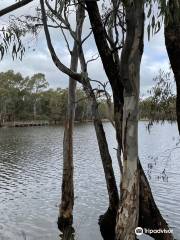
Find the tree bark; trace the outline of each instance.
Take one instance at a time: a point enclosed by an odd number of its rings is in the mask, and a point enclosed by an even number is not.
[[[99,11],[97,3],[94,1],[89,1],[87,0],[86,3],[87,9],[95,40],[98,49],[102,62],[105,72],[111,85],[113,91],[114,111],[114,118],[116,131],[116,135],[118,146],[118,150],[117,154],[118,158],[118,163],[121,170],[121,164],[120,160],[122,147],[122,125],[123,99],[123,85],[121,81],[121,78],[119,68],[119,58],[117,62],[117,55],[119,54],[114,53],[111,50],[108,45],[106,38],[105,28],[104,28]]]
[[[122,81],[126,83],[124,90],[124,97],[123,120],[123,134],[122,138],[123,148],[123,172],[121,186],[121,203],[120,208],[118,212],[116,230],[116,236],[117,240],[135,240],[135,229],[138,225],[139,215],[139,181],[138,158],[138,109],[139,97],[140,67],[141,59],[143,52],[144,19],[144,5],[143,1],[139,0],[134,2],[134,4],[129,4],[126,8],[126,18],[127,28],[125,45],[124,45],[121,56],[121,71]]]
[[[103,165],[105,176],[108,191],[109,199],[109,208],[112,210],[117,210],[119,203],[119,199],[118,192],[115,179],[114,173],[112,165],[112,160],[109,152],[108,145],[106,138],[105,133],[101,119],[99,115],[98,106],[98,104],[96,100],[94,98],[92,105],[92,110],[93,120],[95,128],[97,138],[100,152],[101,157]]]
[[[100,15],[98,9],[97,3],[95,2],[86,1],[87,10],[89,15],[90,20],[94,36],[99,53],[106,73],[111,85],[113,91],[114,107],[114,117],[116,128],[116,135],[119,147],[122,148],[122,118],[123,114],[122,111],[124,102],[123,95],[124,86],[126,86],[126,82],[122,83],[120,71],[118,63],[113,61],[113,57],[111,53],[108,49],[108,43],[107,45],[105,30],[101,21]],[[159,222],[163,222],[165,221],[161,215],[157,207],[154,203],[154,201],[148,181],[142,168],[141,167],[140,176],[140,180],[144,178],[144,181],[140,181],[140,189],[147,189],[149,193],[148,202],[145,194],[140,194],[139,205],[140,203],[140,210],[139,215],[150,217],[152,217],[154,224],[158,226]],[[154,215],[156,212],[157,219],[152,215],[147,214],[147,211],[151,212],[150,205],[154,205]],[[150,229],[153,229],[152,221],[148,221],[143,226]],[[157,233],[155,237],[159,237],[161,235]],[[141,218],[140,219],[139,227],[141,225]],[[142,209],[141,206],[145,206]]]
[[[86,0],[86,5],[90,20],[97,47],[100,54],[103,65],[107,76],[111,84],[113,92],[114,104],[117,103],[117,109],[122,109],[123,101],[123,97],[120,93],[125,85],[126,85],[126,82],[122,83],[121,81],[121,77],[119,69],[119,65],[114,61],[112,52],[110,50],[107,43],[106,38],[105,30],[102,23],[97,4],[95,1],[90,1]],[[62,63],[58,58],[53,47],[47,25],[43,0],[40,0],[42,11],[42,18],[48,47],[51,54],[52,59],[59,70],[70,76],[81,83],[84,78],[82,74],[78,74],[74,72],[69,69],[64,65]],[[119,146],[121,146],[121,131],[117,131],[119,142],[120,142]],[[120,130],[121,128],[121,120],[118,119],[119,128]],[[143,171],[142,174],[145,178],[145,175]],[[122,115],[119,115],[121,119],[122,119]],[[117,110],[118,115],[120,111]],[[139,202],[143,201],[141,198]],[[156,212],[159,209],[155,209]],[[151,201],[152,199],[148,200]]]
[[[92,103],[91,107],[93,120],[94,125],[97,139],[100,153],[103,167],[105,176],[107,189],[109,198],[109,205],[107,210],[104,215],[99,216],[99,220],[100,230],[102,235],[105,240],[110,240],[108,239],[114,240],[115,238],[115,232],[116,216],[118,208],[119,202],[119,195],[113,168],[112,163],[111,155],[110,155],[107,141],[105,133],[98,109],[98,103],[92,88],[91,84],[88,79],[84,82],[83,86],[84,90],[85,91],[87,96],[91,99]],[[79,57],[83,74],[87,76],[88,75],[87,70],[87,65],[85,61],[83,50],[80,46],[79,48]]]
[[[0,17],[13,11],[26,5],[33,1],[34,0],[22,0],[22,1],[15,3],[1,10],[0,11]]]
[[[106,138],[105,133],[98,109],[98,103],[89,79],[88,77],[87,66],[82,46],[81,37],[79,31],[78,38],[79,42],[78,47],[78,51],[79,57],[82,73],[84,77],[83,86],[85,92],[87,96],[91,99],[92,103],[91,107],[92,111],[92,115],[95,128],[96,136],[97,136],[98,144],[104,170],[106,182],[109,198],[109,207],[112,211],[117,210],[119,202],[119,196],[115,178],[113,169],[112,164],[112,160],[109,151],[108,144]],[[80,5],[79,4],[78,11],[80,12],[79,17],[82,20],[84,15],[85,17],[85,11],[84,6]],[[79,22],[81,22],[80,19]]]
[[[69,78],[68,101],[67,111],[67,115],[65,125],[64,135],[63,148],[63,170],[62,185],[62,189],[61,202],[59,211],[58,226],[61,231],[64,231],[65,228],[73,223],[73,216],[74,196],[74,192],[73,173],[74,169],[73,162],[73,128],[74,124],[75,108],[75,99],[76,99],[75,95],[76,91],[76,82],[73,78]],[[74,46],[71,55],[71,64],[70,68],[71,70],[76,72],[77,71],[78,61],[78,57],[77,44],[75,41]]]
[[[176,12],[177,10],[180,11],[180,9],[173,7],[173,1],[170,0],[169,3],[169,8],[171,15],[171,20],[166,19],[167,26],[165,23],[165,30],[164,28],[165,38],[165,43],[169,59],[174,75],[176,84],[177,95],[176,100],[176,109],[177,121],[179,133],[180,135],[180,19],[177,19],[176,17],[177,13]]]
[[[108,193],[109,199],[109,205],[108,209],[105,214],[100,216],[99,220],[100,230],[104,240],[115,239],[115,233],[116,217],[119,204],[119,196],[115,178],[112,164],[112,160],[109,152],[107,140],[105,134],[105,133],[101,119],[99,115],[98,106],[98,104],[95,98],[93,98],[92,108],[93,120],[99,147],[101,157],[104,171]]]

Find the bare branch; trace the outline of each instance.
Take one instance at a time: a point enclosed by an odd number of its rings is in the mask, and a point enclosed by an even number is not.
[[[49,28],[59,28],[59,26],[57,25],[48,25]],[[43,27],[43,24],[36,24],[33,26],[38,27]]]
[[[82,44],[91,36],[92,32],[92,29],[89,34],[81,41],[81,45]]]
[[[57,11],[58,1],[59,0],[56,0],[55,3],[55,11]]]
[[[99,54],[98,53],[97,57],[93,57],[96,55],[92,56],[92,58],[91,59],[87,61],[87,64],[98,59],[99,58]]]
[[[59,12],[58,12],[52,8],[50,4],[49,4],[47,0],[45,0],[45,2],[48,8],[54,15],[58,20],[62,22],[67,29],[69,29],[70,33],[73,38],[73,39],[77,41],[75,32],[73,31],[68,20],[66,15],[64,11],[65,19],[63,18],[61,14],[62,14],[63,8],[63,4],[62,4],[60,9]],[[65,12],[65,9],[64,10]]]
[[[94,82],[95,82],[99,84],[104,88],[104,84],[98,80],[94,80],[92,79],[89,81]]]
[[[61,21],[61,23],[60,25],[56,19],[55,19],[50,15],[47,16],[52,20],[53,23],[54,21],[59,28],[68,29],[66,26],[65,27]]]
[[[61,31],[65,40],[69,53],[72,54],[72,51],[71,51],[69,43],[63,29],[61,27]]]
[[[53,61],[55,65],[56,65],[59,70],[66,74],[73,79],[81,83],[82,83],[83,78],[82,75],[72,71],[67,67],[63,64],[57,56],[51,41],[50,33],[49,32],[47,23],[45,7],[44,6],[44,1],[42,0],[40,0],[42,16],[43,26],[44,24],[44,30],[48,47],[49,50]]]
[[[26,5],[33,1],[34,0],[23,0],[21,1],[16,3],[8,7],[1,10],[0,11],[0,17],[8,13],[13,11]]]

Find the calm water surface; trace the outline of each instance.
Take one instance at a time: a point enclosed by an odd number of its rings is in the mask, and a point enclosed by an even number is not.
[[[21,240],[25,234],[27,240],[59,240],[59,234],[56,223],[58,212],[58,205],[60,198],[61,181],[62,171],[62,151],[63,131],[63,127],[37,127],[33,128],[22,128],[0,129],[0,240]],[[175,124],[154,125],[150,134],[146,131],[146,122],[140,122],[139,127],[139,134],[140,156],[144,168],[148,173],[148,162],[151,168],[150,183],[157,203],[162,213],[172,228],[176,239],[180,240],[180,189],[179,185],[180,181],[180,145],[175,146],[178,140],[177,128]],[[74,225],[76,232],[76,239],[81,240],[102,240],[98,226],[98,216],[106,211],[107,203],[107,195],[102,166],[99,154],[94,130],[92,124],[80,124],[75,126],[75,146],[74,150],[75,166],[75,194]],[[116,173],[117,181],[119,181],[118,168],[115,151],[116,145],[114,130],[109,123],[105,123],[105,127]],[[162,173],[165,167],[167,175],[164,175],[164,182],[162,179]]]

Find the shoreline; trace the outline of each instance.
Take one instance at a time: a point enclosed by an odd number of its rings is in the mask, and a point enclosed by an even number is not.
[[[8,128],[23,127],[27,127],[50,126],[60,126],[64,125],[64,122],[58,121],[39,120],[38,120],[36,121],[18,121],[10,122],[0,123],[0,128]],[[94,121],[92,120],[87,120],[77,121],[78,120],[74,121],[75,124],[86,123],[91,123]],[[165,121],[172,122],[176,122],[176,120],[172,121],[168,120],[156,120],[153,122]],[[147,119],[139,119],[139,121],[143,122],[147,122],[151,120]],[[102,119],[102,121],[103,123],[108,122],[110,122],[109,119]]]
[[[27,127],[44,126],[55,126],[62,125],[60,126],[64,125],[64,121],[53,121],[43,120],[39,120],[35,121],[34,120],[30,121],[18,121],[10,122],[0,123],[0,128],[6,128],[23,127]],[[75,124],[82,123],[94,122],[92,121],[94,120],[83,120],[81,121],[74,121]],[[102,122],[109,122],[109,120],[107,119],[102,119]]]

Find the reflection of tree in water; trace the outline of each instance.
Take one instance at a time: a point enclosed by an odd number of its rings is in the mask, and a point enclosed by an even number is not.
[[[66,227],[60,235],[60,240],[75,240],[75,231],[73,227],[71,226],[67,226],[69,227]]]

